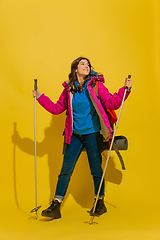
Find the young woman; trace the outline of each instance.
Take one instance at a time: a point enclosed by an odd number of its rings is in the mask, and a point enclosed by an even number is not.
[[[57,115],[67,110],[67,115],[65,125],[65,137],[66,147],[65,147],[63,163],[61,171],[59,175],[55,194],[54,198],[50,206],[46,210],[42,211],[42,216],[54,218],[61,218],[60,206],[66,193],[70,179],[77,161],[84,147],[86,148],[90,168],[94,183],[95,195],[97,195],[103,171],[101,167],[102,160],[101,153],[101,149],[103,141],[103,137],[107,139],[112,138],[110,122],[104,108],[112,110],[118,109],[121,105],[121,104],[126,86],[128,88],[126,98],[128,97],[132,86],[132,81],[126,77],[124,87],[120,88],[118,92],[112,95],[104,85],[104,79],[103,75],[98,75],[96,72],[92,71],[92,67],[90,62],[87,58],[79,57],[72,62],[71,67],[71,72],[69,75],[69,81],[63,83],[64,89],[57,103],[53,103],[48,97],[40,93],[39,88],[35,92],[33,89],[33,97],[36,97],[40,105],[53,114]],[[104,180],[103,182],[96,207],[95,213],[97,216],[101,215],[107,211],[106,207],[104,204]],[[96,94],[94,88],[97,80],[98,84],[98,90],[99,100]],[[93,208],[89,212],[91,216],[93,213]]]

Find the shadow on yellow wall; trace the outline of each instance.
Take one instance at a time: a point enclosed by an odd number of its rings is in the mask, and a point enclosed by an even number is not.
[[[44,129],[44,138],[41,142],[37,142],[37,156],[40,158],[47,154],[49,173],[49,180],[50,194],[49,201],[53,199],[56,186],[57,179],[59,174],[62,163],[62,157],[57,158],[57,144],[59,144],[57,140],[58,136],[62,135],[61,128],[62,130],[62,118],[64,118],[64,114],[62,114],[61,117],[53,116],[51,122],[50,126]],[[82,153],[80,158],[78,161],[71,180],[66,196],[63,202],[63,205],[69,194],[72,194],[76,202],[83,207],[86,208],[90,207],[94,197],[93,184],[92,179],[90,175],[89,165],[88,165],[86,153]],[[13,159],[14,173],[14,192],[16,204],[19,209],[18,196],[17,192],[16,171],[16,146],[22,151],[30,155],[35,155],[34,148],[34,142],[32,139],[25,137],[22,138],[20,133],[18,131],[18,125],[15,121],[14,126],[14,133],[12,136],[12,141],[14,145]],[[114,159],[113,157],[110,157],[107,168],[105,177],[106,187],[107,189],[107,183],[110,182],[116,184],[120,184],[122,180],[122,173],[120,170],[116,169]],[[105,158],[103,157],[102,165],[105,166]],[[105,155],[108,153],[105,151]],[[56,136],[54,135],[56,131]]]

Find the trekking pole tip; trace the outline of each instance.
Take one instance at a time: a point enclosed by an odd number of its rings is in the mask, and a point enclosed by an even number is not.
[[[92,225],[94,217],[95,216],[92,216],[90,221],[89,224]]]

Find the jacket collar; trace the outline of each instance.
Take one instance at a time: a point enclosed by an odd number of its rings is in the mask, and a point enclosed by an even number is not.
[[[67,83],[70,81],[65,81],[62,85],[64,88],[67,87]]]
[[[89,85],[94,85],[92,84],[96,81],[99,81],[104,83],[105,81],[104,77],[102,76],[104,75],[100,75],[92,77],[88,84]]]
[[[104,76],[103,75],[100,75],[92,77],[88,84],[88,85],[92,85],[94,82],[95,81],[99,81],[104,83],[105,81]],[[67,83],[70,81],[66,81],[62,84],[64,88],[67,87]]]

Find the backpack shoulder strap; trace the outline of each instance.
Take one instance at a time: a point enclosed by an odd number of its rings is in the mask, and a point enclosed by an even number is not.
[[[95,92],[98,99],[100,99],[99,95],[98,94],[98,81],[96,81],[94,87],[93,87]]]

